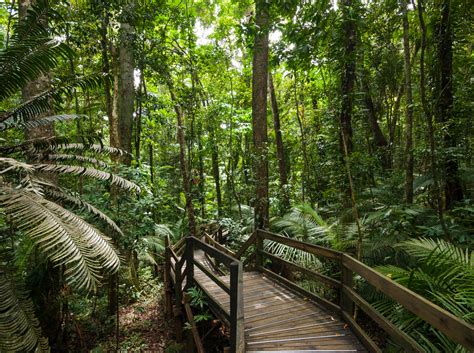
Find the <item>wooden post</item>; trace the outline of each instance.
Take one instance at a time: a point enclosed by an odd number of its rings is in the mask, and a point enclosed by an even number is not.
[[[172,312],[171,280],[170,281],[171,271],[171,259],[170,240],[168,236],[165,239],[165,257],[164,280],[164,285],[165,305],[167,317],[171,318],[173,313]]]
[[[194,240],[191,236],[186,239],[186,247],[184,253],[186,264],[186,283],[185,290],[186,290],[194,286]]]
[[[256,257],[256,268],[259,272],[263,265],[262,256],[259,251],[263,251],[263,237],[264,235],[257,229],[256,231],[255,229],[256,235],[256,249],[255,253]]]
[[[178,342],[182,342],[183,338],[183,326],[182,319],[181,302],[173,307],[174,324],[175,328],[176,341]]]
[[[344,285],[352,289],[353,285],[353,271],[347,268],[341,258],[341,280],[342,286],[340,294],[340,298],[341,310],[347,313],[351,317],[353,316],[354,304],[351,298],[345,294],[344,289]]]
[[[230,265],[230,335],[231,353],[245,353],[244,327],[244,309],[243,286],[243,268],[241,262],[232,262]]]

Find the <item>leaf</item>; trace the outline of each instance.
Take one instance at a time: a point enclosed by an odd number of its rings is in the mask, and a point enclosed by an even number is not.
[[[110,271],[116,271],[120,263],[118,256],[106,237],[99,231],[76,215],[60,206],[33,193],[22,189],[14,189],[4,185],[0,190],[0,205],[11,220],[19,229],[32,239],[39,249],[43,253],[57,266],[62,265],[66,266],[65,276],[68,283],[78,288],[93,290],[101,277],[100,273],[102,269]]]
[[[140,187],[134,183],[127,180],[114,174],[109,173],[95,169],[91,168],[75,166],[65,165],[43,164],[32,164],[33,168],[38,172],[46,173],[59,174],[70,174],[90,177],[101,180],[105,180],[109,181],[113,184],[127,190],[133,190],[140,193]]]
[[[48,340],[43,337],[38,319],[36,317],[33,302],[28,297],[26,292],[18,286],[19,281],[9,276],[0,269],[0,350],[7,352],[15,351],[19,352],[22,351],[49,352]]]

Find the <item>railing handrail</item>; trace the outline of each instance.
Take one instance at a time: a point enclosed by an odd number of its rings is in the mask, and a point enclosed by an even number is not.
[[[186,289],[194,285],[194,266],[198,267],[204,274],[215,283],[229,295],[230,305],[230,313],[228,314],[218,302],[214,301],[205,288],[200,287],[209,297],[210,301],[214,303],[229,323],[231,332],[230,338],[231,352],[236,353],[243,353],[245,349],[244,333],[243,284],[243,266],[241,262],[234,257],[216,248],[193,236],[186,237],[183,257],[186,263]],[[206,254],[216,259],[230,269],[230,280],[228,285],[217,277],[215,276],[201,264],[194,259],[194,249],[200,249]]]
[[[257,257],[266,253],[258,246],[258,242],[266,239],[281,243],[323,257],[338,261],[342,265],[341,312],[345,318],[351,319],[354,303],[360,305],[369,304],[352,289],[352,272],[356,273],[377,289],[420,318],[439,330],[454,342],[474,351],[474,326],[464,321],[418,294],[390,279],[369,266],[357,260],[348,254],[316,245],[303,242],[266,231],[258,229],[256,242],[257,246]],[[389,334],[407,349],[412,348],[408,351],[420,352],[422,348],[402,331],[396,327],[387,319],[372,308],[370,312],[365,312],[376,321],[387,320],[382,326]],[[352,327],[357,331],[361,327]],[[356,332],[361,338],[362,332]],[[351,326],[357,324],[352,321]],[[367,340],[366,336],[361,340]]]
[[[366,265],[347,254],[343,254],[342,259],[342,263],[343,267],[359,275],[378,290],[395,301],[409,311],[439,330],[453,341],[469,349],[474,351],[474,326],[464,321],[427,299],[378,272],[374,269]]]

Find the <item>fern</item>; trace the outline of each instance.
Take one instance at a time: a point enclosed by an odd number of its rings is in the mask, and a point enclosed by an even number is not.
[[[405,241],[397,246],[414,259],[416,266],[410,269],[402,268],[390,265],[377,267],[379,271],[401,284],[422,295],[432,302],[442,307],[456,316],[471,324],[474,323],[474,289],[472,285],[474,281],[474,265],[472,252],[467,249],[463,249],[443,240],[436,240],[424,238]],[[385,298],[374,303],[374,307],[390,319],[398,326],[416,339],[427,349],[434,352],[466,352],[463,348],[454,344],[441,333],[401,307]]]

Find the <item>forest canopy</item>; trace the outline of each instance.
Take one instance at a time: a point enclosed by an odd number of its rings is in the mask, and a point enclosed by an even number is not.
[[[72,351],[110,348],[104,337],[116,335],[116,348],[133,348],[133,340],[118,333],[118,310],[145,297],[159,297],[166,238],[173,243],[213,226],[227,231],[226,245],[236,250],[256,228],[264,228],[291,238],[347,252],[467,322],[474,325],[474,255],[474,188],[473,145],[474,141],[473,2],[466,0],[254,0],[5,0],[0,3],[0,351]],[[370,303],[418,342],[428,352],[463,352],[463,348],[360,282],[358,289]],[[272,253],[299,263],[308,263],[303,253],[275,247]],[[322,272],[334,270],[326,264],[317,264]]]

